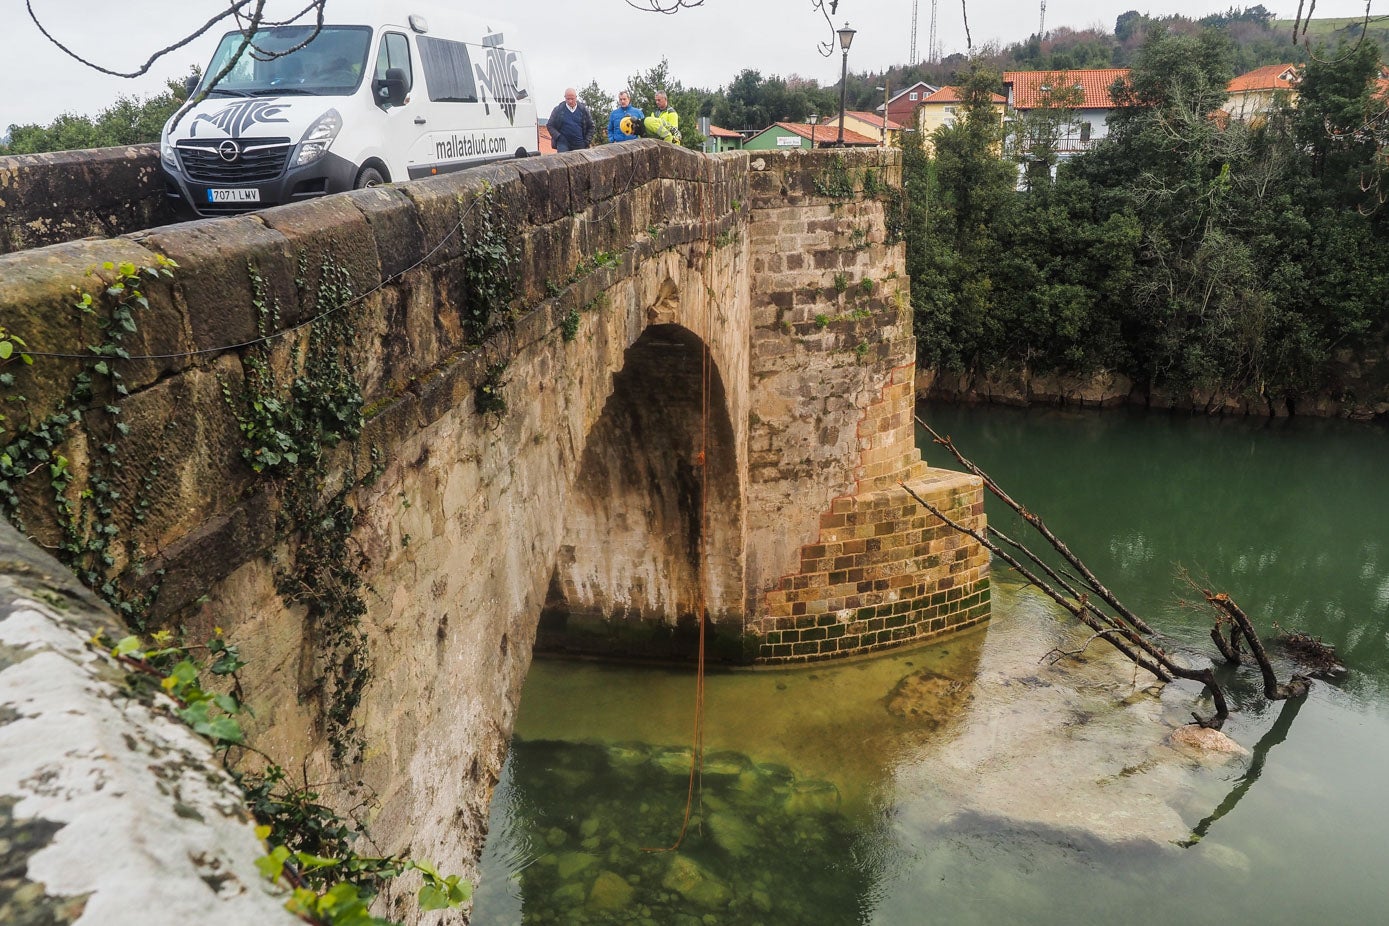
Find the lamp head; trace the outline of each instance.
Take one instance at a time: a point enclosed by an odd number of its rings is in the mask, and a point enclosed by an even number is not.
[[[847,23],[837,31],[841,48],[847,53],[857,30],[852,29]]]

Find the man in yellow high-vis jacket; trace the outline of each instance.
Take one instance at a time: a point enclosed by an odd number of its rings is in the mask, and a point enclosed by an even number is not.
[[[678,113],[669,106],[666,92],[655,93],[656,108],[651,114],[642,119],[623,117],[620,121],[619,126],[622,132],[635,136],[653,138],[678,144],[681,142]]]

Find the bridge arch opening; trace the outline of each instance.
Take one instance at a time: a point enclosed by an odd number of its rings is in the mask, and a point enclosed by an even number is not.
[[[733,662],[751,659],[743,644],[743,514],[734,435],[723,379],[699,336],[676,323],[649,326],[629,349],[598,421],[589,432],[563,516],[565,526],[537,634],[536,650],[631,658],[686,659],[696,655],[700,612],[709,615],[709,657]]]

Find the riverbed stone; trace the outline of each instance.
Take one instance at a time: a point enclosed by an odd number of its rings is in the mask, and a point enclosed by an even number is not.
[[[1170,734],[1168,739],[1175,745],[1196,751],[1206,756],[1231,757],[1241,757],[1249,755],[1250,751],[1221,731],[1192,724],[1179,727]]]
[[[722,907],[727,903],[731,895],[728,887],[696,862],[686,857],[677,855],[672,860],[662,883],[667,888],[677,893],[686,900],[704,907]]]
[[[560,877],[567,880],[595,866],[599,861],[596,855],[586,852],[572,852],[559,856],[557,864],[557,871]]]
[[[635,890],[621,875],[609,870],[604,870],[599,873],[589,894],[588,902],[589,906],[600,910],[613,911],[625,909],[630,905]]]

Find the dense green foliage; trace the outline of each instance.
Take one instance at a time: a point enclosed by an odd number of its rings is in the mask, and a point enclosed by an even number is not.
[[[94,117],[65,113],[46,126],[31,124],[8,126],[8,144],[0,143],[0,155],[21,155],[66,150],[100,148],[157,142],[164,124],[186,99],[186,92],[182,80],[169,80],[165,92],[142,100],[134,97],[122,97]]]
[[[1307,66],[1297,109],[1281,109],[1257,127],[1216,117],[1233,69],[1230,42],[1214,30],[1191,35],[1149,30],[1128,82],[1119,88],[1108,140],[1061,165],[1056,179],[1016,193],[1014,167],[996,156],[999,130],[982,105],[970,104],[965,120],[937,131],[933,160],[911,145],[903,154],[910,209],[906,229],[921,363],[962,372],[1025,368],[1081,374],[1103,369],[1121,372],[1153,390],[1218,392],[1281,401],[1329,387],[1335,353],[1383,343],[1389,302],[1389,215],[1382,188],[1389,138],[1383,103],[1372,98],[1378,51],[1369,43],[1325,54]],[[976,70],[966,82],[971,101],[999,79]]]

